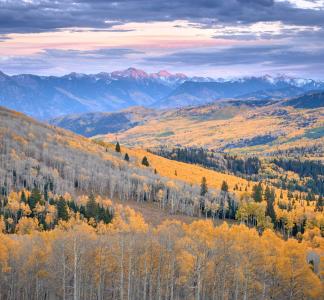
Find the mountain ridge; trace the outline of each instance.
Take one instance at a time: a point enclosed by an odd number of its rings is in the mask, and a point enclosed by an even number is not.
[[[303,79],[284,76],[272,77],[268,75],[258,77],[254,76],[228,79],[215,79],[207,77],[190,77],[181,73],[172,74],[165,70],[154,73],[150,73],[134,68],[129,68],[125,70],[107,73],[103,72],[96,74],[71,73],[63,76],[41,76],[29,74],[11,75],[0,73],[0,105],[22,112],[41,120],[45,120],[69,114],[82,113],[101,111],[116,112],[132,106],[142,106],[152,108],[164,108],[181,107],[193,105],[202,105],[212,101],[228,98],[242,98],[257,99],[259,96],[264,99],[282,99],[288,97],[301,95],[309,90],[324,90],[324,82],[310,79]]]

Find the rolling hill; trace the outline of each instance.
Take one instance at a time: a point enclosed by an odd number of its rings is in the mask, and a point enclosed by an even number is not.
[[[288,100],[283,102],[283,105],[291,106],[295,108],[305,109],[309,109],[318,108],[324,107],[324,92],[313,92],[315,93],[310,93],[294,98]]]
[[[199,215],[199,203],[188,199],[199,198],[200,192],[199,184],[204,175],[209,181],[210,189],[216,193],[210,196],[216,198],[223,180],[228,180],[230,191],[234,193],[234,184],[247,185],[247,181],[238,177],[167,159],[139,149],[130,149],[122,147],[121,153],[116,153],[114,145],[99,143],[56,127],[51,126],[40,123],[20,113],[0,108],[0,136],[2,142],[0,146],[0,186],[3,194],[7,194],[14,190],[39,188],[41,192],[49,191],[55,194],[62,194],[69,193],[73,195],[91,192],[121,201],[133,200],[138,201],[156,202],[158,198],[157,193],[164,193],[165,206],[170,213],[180,213],[191,216]],[[144,155],[149,159],[150,167],[143,166],[141,162]],[[130,158],[129,162],[124,160],[124,156],[127,151]],[[167,204],[172,198],[172,208]],[[175,170],[179,173],[176,177]]]
[[[109,123],[109,119],[119,114],[108,114],[109,118],[99,113],[96,118],[92,118],[93,122],[88,122],[89,114],[80,115],[75,118],[68,116],[50,121],[54,124],[90,137],[95,132],[99,132],[95,137],[113,143],[117,138],[121,143],[132,147],[155,148],[162,146],[175,147],[184,146],[209,148],[216,151],[246,154],[269,154],[280,151],[297,148],[308,148],[310,156],[321,157],[323,141],[323,125],[324,127],[322,93],[309,93],[302,96],[281,101],[265,100],[233,100],[219,101],[206,105],[176,109],[154,110],[131,108],[120,113],[127,117],[126,121]],[[73,124],[83,124],[82,128],[77,132]],[[136,120],[131,118],[136,115]],[[315,147],[311,152],[311,147]]]

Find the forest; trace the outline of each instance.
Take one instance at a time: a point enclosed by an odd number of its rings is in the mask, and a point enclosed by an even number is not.
[[[181,173],[194,165],[178,164],[147,152],[128,149],[118,143],[114,145],[87,139],[58,128],[39,123],[27,117],[4,109],[0,109],[0,257],[0,299],[204,299],[320,299],[323,291],[323,262],[324,234],[323,199],[320,195],[279,189],[269,181],[248,181],[203,169],[198,170],[202,176],[195,181],[181,180]],[[155,206],[162,213],[174,218],[157,225],[148,223],[141,214],[128,207],[127,203],[138,203]],[[253,170],[258,161],[254,159],[242,163],[237,158],[225,157],[233,169]],[[211,178],[216,175],[222,178],[221,185],[216,187]],[[191,221],[185,222],[175,219],[182,215],[189,216]],[[171,169],[173,177],[166,177],[164,164]]]
[[[240,156],[226,153],[218,153],[212,150],[201,148],[190,147],[176,148],[159,147],[149,150],[156,154],[170,159],[193,164],[198,164],[204,167],[211,169],[230,173],[240,177],[256,181],[266,181],[270,178],[277,179],[273,184],[278,188],[287,189],[291,191],[298,191],[308,193],[308,192],[319,195],[324,195],[324,165],[320,160],[302,159],[296,159],[289,157],[287,152],[281,152],[275,155],[276,158],[273,158],[273,152],[270,156],[259,157],[251,155]],[[287,176],[287,170],[296,173],[299,177],[298,179]],[[270,167],[271,173],[268,172]]]
[[[309,250],[307,242],[301,242],[294,239],[283,240],[270,230],[266,230],[261,236],[255,229],[250,229],[244,225],[223,225],[215,227],[210,220],[201,220],[186,224],[176,221],[166,221],[155,227],[146,224],[141,215],[126,207],[120,207],[115,210],[114,217],[110,223],[99,222],[96,226],[84,220],[77,214],[68,221],[61,220],[54,230],[40,232],[35,228],[31,229],[28,234],[8,235],[0,234],[0,295],[1,299],[159,299],[320,299],[323,293],[323,286],[318,276],[314,271],[318,272],[318,256],[316,250]]]
[[[317,160],[306,160],[294,159],[282,158],[278,159],[278,158],[273,160],[273,163],[281,168],[286,171],[291,171],[297,173],[300,177],[304,179],[303,185],[296,184],[295,189],[303,191],[311,190],[312,192],[317,194],[324,195],[324,165],[321,161]]]
[[[250,157],[238,157],[233,155],[218,153],[208,149],[191,147],[175,148],[160,147],[160,148],[151,150],[152,152],[169,159],[173,159],[179,161],[196,164],[199,164],[205,167],[213,169],[220,171],[227,171],[231,172],[236,175],[253,175],[258,174],[261,166],[261,162],[258,158],[254,156]]]

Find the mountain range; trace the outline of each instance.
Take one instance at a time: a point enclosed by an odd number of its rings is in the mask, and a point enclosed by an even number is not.
[[[149,73],[133,68],[121,71],[115,71],[110,73],[86,74],[72,73],[62,76],[41,76],[26,74],[10,76],[0,72],[0,105],[22,112],[39,119],[48,119],[68,114],[95,112],[115,112],[133,106],[142,106],[152,108],[161,108],[182,107],[190,105],[202,105],[217,100],[227,98],[258,99],[280,99],[300,95],[306,92],[316,90],[324,90],[324,82],[310,79],[301,79],[284,76],[272,77],[268,75],[260,77],[249,77],[230,79],[215,79],[207,77],[190,77],[180,73],[172,74],[166,71],[160,71],[156,73]]]

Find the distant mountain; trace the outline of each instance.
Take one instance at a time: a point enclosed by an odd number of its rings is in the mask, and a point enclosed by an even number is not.
[[[222,80],[203,82],[186,81],[175,89],[170,95],[159,102],[159,107],[181,107],[188,104],[193,105],[201,105],[215,100],[227,98],[266,99],[280,99],[299,95],[311,90],[324,90],[324,82],[305,79],[300,79],[283,76],[276,77],[266,76],[261,77],[249,77],[230,80]]]
[[[261,77],[251,77],[228,80],[222,79],[214,79],[206,77],[189,77],[180,73],[172,74],[165,70],[154,73],[149,73],[133,68],[128,68],[127,70],[110,72],[112,73],[84,74],[72,73],[61,77],[53,76],[39,76],[26,74],[10,76],[0,72],[0,105],[22,112],[39,119],[49,119],[68,114],[77,114],[91,112],[115,112],[133,106],[142,106],[154,108],[160,108],[181,107],[191,105],[201,105],[216,100],[226,98],[279,99],[299,95],[311,90],[324,90],[324,82],[305,79],[299,79],[282,76],[278,77],[265,76]]]
[[[66,114],[81,113],[95,111],[117,111],[132,106],[142,105],[143,106],[150,106],[158,99],[162,98],[169,94],[173,89],[185,81],[188,78],[182,74],[171,74],[165,71],[161,71],[157,73],[148,74],[143,71],[132,68],[122,71],[117,71],[110,73],[102,73],[91,75],[72,73],[61,77],[49,76],[21,75],[9,76],[0,72],[0,104],[9,108],[23,112],[39,119],[46,119]]]
[[[310,93],[291,99],[284,101],[283,104],[285,106],[291,106],[296,108],[307,109],[317,108],[324,107],[324,92],[313,92],[315,93]]]

